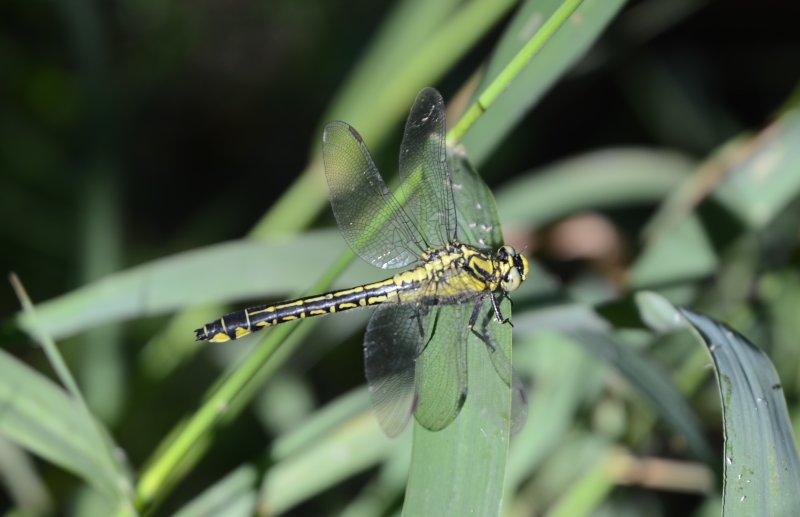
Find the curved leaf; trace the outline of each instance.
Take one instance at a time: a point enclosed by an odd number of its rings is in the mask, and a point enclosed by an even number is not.
[[[769,358],[744,337],[721,323],[687,309],[674,307],[661,297],[653,293],[643,293],[638,300],[647,321],[661,330],[674,329],[684,320],[707,347],[713,361],[721,396],[725,439],[723,514],[732,516],[771,515],[793,515],[800,506],[800,465],[794,435],[780,381]]]
[[[723,513],[730,516],[773,515],[792,515],[800,506],[800,466],[792,428],[779,379],[768,357],[741,335],[720,323],[681,307],[678,311],[692,326],[709,349],[714,363],[722,401],[725,432],[725,480],[723,500]]]

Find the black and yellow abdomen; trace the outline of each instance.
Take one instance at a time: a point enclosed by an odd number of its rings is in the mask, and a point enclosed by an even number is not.
[[[214,342],[223,342],[243,337],[255,331],[282,323],[340,312],[364,306],[395,301],[397,297],[397,287],[391,278],[383,281],[338,291],[333,291],[318,295],[300,298],[271,305],[262,305],[231,313],[196,330],[196,339]]]
[[[258,306],[231,313],[196,330],[196,339],[214,342],[224,342],[246,336],[255,331],[282,323],[335,313],[357,308],[389,303],[416,303],[422,305],[448,303],[465,303],[498,289],[504,273],[509,266],[503,263],[490,251],[452,241],[442,248],[431,250],[424,255],[420,265],[381,281],[351,288],[282,302],[275,304]]]

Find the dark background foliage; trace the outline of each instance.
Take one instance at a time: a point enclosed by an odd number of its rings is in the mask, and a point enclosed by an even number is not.
[[[180,251],[243,236],[304,169],[311,149],[320,146],[320,117],[391,6],[366,0],[310,2],[275,0],[266,2],[205,0],[162,3],[142,0],[112,2],[12,0],[0,4],[0,240],[3,244],[0,270],[18,272],[35,302],[49,299],[104,275]],[[796,26],[800,8],[795,2],[653,1],[631,2],[587,55],[527,116],[480,170],[492,188],[524,172],[593,149],[631,144],[672,149],[701,160],[734,136],[764,127],[796,93],[800,47]],[[136,465],[145,459],[185,406],[198,397],[216,374],[212,360],[198,359],[159,387],[138,385],[134,366],[116,374],[130,376],[130,390],[111,428]],[[326,355],[327,366],[304,364],[314,382],[316,396],[322,401],[362,382],[358,345]],[[264,439],[257,425],[246,418],[227,434],[204,465],[211,467],[183,488],[187,497],[249,455],[245,443]],[[437,85],[448,100],[486,58],[503,29],[501,23]],[[606,215],[620,230],[623,250],[653,206],[608,210]],[[153,318],[125,325],[123,356],[135,356],[135,347],[163,321]],[[570,263],[544,248],[540,258],[563,279],[586,265]],[[10,289],[0,290],[0,313],[5,318],[17,312],[18,304]],[[393,164],[401,129],[397,127],[391,144],[376,152],[380,164]],[[317,226],[333,224],[327,211],[319,215]],[[36,363],[30,351],[19,354]]]

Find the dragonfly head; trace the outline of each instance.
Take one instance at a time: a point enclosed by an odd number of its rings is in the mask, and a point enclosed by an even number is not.
[[[520,285],[522,281],[526,280],[529,272],[528,263],[527,259],[516,251],[514,248],[508,245],[504,245],[497,250],[496,258],[500,266],[502,276],[501,277],[500,285],[507,293],[516,290]]]

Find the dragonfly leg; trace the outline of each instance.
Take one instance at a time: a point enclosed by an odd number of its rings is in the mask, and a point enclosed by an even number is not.
[[[436,311],[434,317],[432,324],[432,329],[428,336],[428,339],[424,343],[416,355],[416,358],[420,357],[425,351],[433,338],[435,334],[435,330],[438,323],[439,311]],[[416,318],[418,322],[421,336],[421,340],[425,338],[425,334],[422,325],[422,314],[420,312],[419,307],[416,312]]]
[[[483,300],[479,299],[475,305],[468,324],[470,329],[473,329],[479,315]]]
[[[416,304],[414,314],[410,317],[416,320],[420,334],[420,337],[423,338],[425,337],[425,332],[422,323],[422,317],[426,315],[428,309],[424,305]]]
[[[496,320],[498,323],[511,325],[513,328],[513,325],[510,318],[503,318],[502,314],[499,307],[499,302],[501,302],[506,298],[510,300],[505,292],[501,292],[499,301],[498,300],[493,293],[489,293],[488,297],[490,297]]]
[[[483,298],[480,298],[476,303],[471,315],[468,326],[471,333],[478,337],[487,347],[491,353],[495,353],[495,347],[491,343],[488,337],[477,330],[476,331],[475,325],[480,314],[480,310],[483,304]],[[486,325],[484,323],[483,327],[484,329]],[[491,299],[494,299],[493,295]]]

